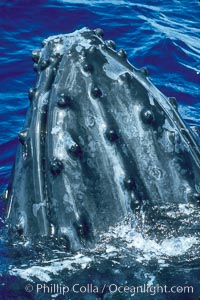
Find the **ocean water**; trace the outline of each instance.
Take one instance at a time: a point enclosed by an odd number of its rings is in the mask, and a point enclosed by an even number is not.
[[[144,66],[148,68],[152,82],[166,95],[176,97],[179,105],[179,111],[189,126],[194,125],[200,128],[200,20],[200,2],[196,0],[187,1],[171,0],[160,2],[152,0],[137,1],[119,0],[106,1],[100,0],[93,0],[54,1],[50,0],[26,1],[14,0],[10,1],[0,1],[0,76],[1,80],[0,91],[0,118],[1,122],[0,131],[0,192],[2,193],[9,181],[18,142],[17,134],[22,129],[29,103],[27,92],[30,87],[34,86],[35,78],[31,56],[32,49],[41,47],[41,41],[51,35],[70,32],[85,26],[94,29],[100,27],[105,31],[105,39],[111,39],[115,41],[118,49],[123,48],[127,51],[129,60],[135,67],[140,68]],[[39,245],[37,250],[29,249],[25,252],[22,248],[14,251],[5,246],[1,236],[0,295],[0,300],[25,299],[157,299],[198,299],[200,295],[200,242],[196,225],[194,234],[176,234],[176,219],[184,218],[185,227],[196,219],[196,213],[193,207],[185,207],[181,206],[179,216],[175,214],[172,234],[161,241],[157,241],[141,235],[134,226],[134,220],[128,218],[102,237],[96,248],[74,254],[66,253],[59,249],[52,249],[47,244],[45,248]],[[138,286],[144,284],[155,287],[159,285],[176,286],[180,286],[179,293],[156,291],[135,293],[133,289],[126,292],[119,290],[115,292],[115,286]],[[53,288],[53,284],[64,285],[71,287],[75,284],[80,284],[74,292],[69,291],[63,296],[59,289],[49,293],[41,289],[36,293],[37,284],[45,284]],[[183,286],[193,286],[193,292],[187,293],[180,292]],[[0,206],[2,218],[5,210],[5,204],[2,199]],[[25,291],[26,284],[33,287],[33,291]],[[86,289],[79,290],[80,286],[86,286],[88,284],[94,284]],[[96,291],[94,286],[98,286],[98,292]],[[105,290],[101,291],[105,284]],[[1,218],[1,227],[3,222]]]

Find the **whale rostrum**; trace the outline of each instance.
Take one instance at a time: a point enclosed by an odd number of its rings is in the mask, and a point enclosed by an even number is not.
[[[200,199],[200,151],[198,141],[179,115],[175,98],[167,98],[150,82],[147,70],[134,68],[128,61],[126,52],[121,48],[118,52],[113,41],[103,41],[103,31],[99,29],[93,30],[83,28],[72,33],[50,37],[44,41],[42,50],[33,50],[34,69],[37,73],[36,86],[29,90],[30,105],[24,128],[19,134],[19,144],[11,182],[6,193],[8,202],[6,218],[9,230],[9,235],[15,238],[32,240],[45,236],[65,239],[72,251],[90,245],[97,241],[100,234],[130,214],[135,214],[145,203],[145,207],[151,207],[177,203],[198,203]]]

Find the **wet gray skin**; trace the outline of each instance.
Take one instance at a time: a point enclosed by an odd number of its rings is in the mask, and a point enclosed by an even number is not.
[[[30,105],[24,129],[19,135],[19,146],[11,182],[6,193],[8,203],[6,217],[10,235],[17,239],[32,240],[46,236],[65,239],[70,249],[74,250],[90,246],[98,240],[100,234],[116,224],[129,214],[133,215],[142,208],[146,209],[176,203],[197,203],[200,199],[200,153],[198,144],[192,132],[185,125],[178,112],[175,99],[164,96],[150,81],[145,69],[137,70],[128,62],[125,51],[121,49],[117,52],[113,41],[103,41],[101,30],[83,29],[70,34],[51,37],[44,41],[42,50],[33,51],[34,68],[37,73],[36,87],[29,90]]]

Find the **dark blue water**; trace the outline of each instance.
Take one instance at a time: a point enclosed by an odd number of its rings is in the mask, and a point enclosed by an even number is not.
[[[165,95],[177,97],[179,105],[179,111],[188,124],[200,126],[200,103],[199,99],[200,69],[200,2],[196,0],[186,1],[171,0],[161,1],[148,0],[140,1],[117,0],[107,1],[99,0],[47,1],[14,0],[10,1],[0,1],[0,76],[1,80],[0,91],[0,118],[1,122],[0,131],[0,192],[2,193],[8,183],[15,156],[18,141],[17,134],[23,126],[26,112],[29,105],[27,90],[35,84],[35,76],[31,59],[31,51],[36,48],[40,48],[42,40],[50,35],[71,32],[84,26],[94,29],[100,27],[105,31],[105,39],[113,39],[116,43],[118,48],[123,48],[127,51],[129,60],[135,67],[139,68],[144,66],[148,68],[151,80]],[[6,249],[1,249],[2,257],[0,271],[1,280],[0,299],[54,299],[50,295],[26,293],[23,289],[24,284],[32,278],[26,274],[33,272],[34,282],[41,281],[51,282],[50,279],[60,283],[66,281],[71,285],[78,277],[80,282],[86,283],[92,282],[92,278],[99,284],[116,281],[120,284],[148,282],[185,285],[192,283],[195,287],[195,293],[189,295],[177,294],[173,295],[159,294],[150,296],[146,294],[133,296],[129,294],[120,294],[107,295],[104,299],[197,299],[200,294],[199,253],[195,252],[198,244],[194,237],[188,237],[188,240],[174,240],[166,241],[166,251],[162,251],[158,244],[142,240],[140,236],[134,236],[140,245],[137,255],[130,253],[124,245],[115,245],[118,235],[112,235],[113,242],[107,250],[105,259],[102,243],[100,252],[90,253],[78,259],[63,257],[64,267],[57,271],[51,266],[47,272],[45,268],[48,260],[42,260],[42,256],[38,258],[37,263],[33,260],[24,262],[22,258],[16,263],[16,256],[10,257]],[[67,294],[66,299],[102,299],[102,295],[86,294]],[[158,256],[160,260],[167,259],[169,267],[163,266],[159,263]],[[189,249],[193,246],[189,257],[182,259]],[[3,215],[5,203],[1,202],[0,207]],[[78,266],[70,269],[70,260]],[[90,265],[89,271],[81,266],[83,264]],[[12,271],[8,272],[8,265],[13,265]],[[60,294],[56,299],[64,299]],[[144,258],[144,262],[139,260],[140,256]],[[21,269],[23,263],[27,266]],[[35,266],[40,269],[30,269]],[[175,256],[177,261],[172,262]],[[119,260],[122,253],[123,259]],[[130,239],[125,242],[130,243]]]

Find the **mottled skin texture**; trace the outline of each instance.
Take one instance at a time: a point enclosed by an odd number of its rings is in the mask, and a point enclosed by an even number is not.
[[[8,199],[7,220],[10,230],[10,234],[32,240],[39,236],[51,236],[64,238],[72,250],[87,246],[98,240],[99,234],[106,231],[129,214],[134,214],[142,205],[146,208],[174,203],[195,203],[199,201],[200,181],[200,154],[198,145],[178,113],[175,99],[165,97],[149,80],[145,69],[137,70],[127,60],[125,51],[121,49],[116,53],[114,41],[103,42],[101,30],[91,31],[85,28],[74,33],[50,38],[44,41],[42,51],[33,51],[34,68],[38,75],[35,88],[29,90],[29,97],[31,102],[24,130],[19,135],[20,144],[18,151],[11,184],[8,189]]]

